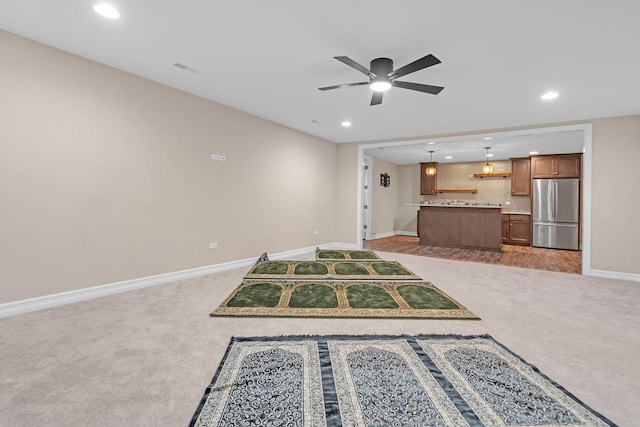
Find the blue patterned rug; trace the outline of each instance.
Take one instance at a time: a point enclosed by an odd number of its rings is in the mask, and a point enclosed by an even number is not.
[[[528,363],[488,336],[404,336],[233,338],[222,361],[191,422],[191,426],[440,426],[601,426],[614,425],[611,421],[591,409]]]

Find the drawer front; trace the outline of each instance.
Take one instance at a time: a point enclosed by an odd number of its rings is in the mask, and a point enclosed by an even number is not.
[[[510,221],[527,222],[531,221],[530,220],[530,215],[515,214],[511,214],[510,217]]]

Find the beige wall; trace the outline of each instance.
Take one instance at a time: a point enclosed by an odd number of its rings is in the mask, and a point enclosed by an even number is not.
[[[337,147],[338,154],[337,165],[336,198],[332,200],[327,200],[326,203],[335,203],[335,209],[337,213],[337,218],[335,226],[335,238],[337,242],[343,242],[352,245],[358,243],[361,238],[361,234],[357,227],[357,219],[360,214],[360,209],[357,198],[358,184],[358,175],[360,171],[358,167],[358,148],[356,144],[339,144]]]
[[[413,206],[406,206],[406,204],[420,203],[425,196],[420,195],[420,164],[406,165],[399,166],[399,174],[398,207],[397,216],[395,220],[396,225],[394,230],[408,234],[417,235],[417,212],[420,208]]]
[[[637,246],[640,242],[640,197],[638,193],[638,174],[640,162],[640,116],[625,117],[594,120],[593,125],[593,173],[592,196],[592,269],[599,270],[640,274],[640,265]]]
[[[334,241],[342,235],[336,232],[336,197],[339,160],[336,145],[232,109],[4,32],[0,32],[0,118],[0,143],[2,154],[0,158],[0,303],[147,276],[259,256],[263,252],[281,252]],[[211,153],[226,154],[227,162],[211,161]],[[341,175],[342,179],[355,191],[355,183]],[[218,249],[209,249],[209,242],[218,242]]]
[[[278,252],[338,241],[352,244],[358,242],[357,221],[358,143],[336,145],[229,108],[0,31],[0,116],[3,120],[0,129],[0,281],[0,303],[157,274],[258,256],[262,251]],[[640,229],[635,219],[640,208],[633,186],[640,154],[640,116],[593,120],[592,269],[640,274],[640,266],[635,255]],[[398,198],[394,230],[415,231],[415,209],[401,206],[404,200],[419,194],[418,173],[405,166],[397,168],[398,179],[391,178]],[[210,161],[212,152],[227,155],[227,162]],[[220,248],[211,251],[207,245],[215,240]]]
[[[398,174],[398,165],[386,161],[372,156],[372,184],[371,204],[373,208],[371,214],[371,224],[370,235],[375,238],[376,235],[388,234],[394,232],[395,220],[397,214],[398,202],[398,192],[400,182]],[[385,187],[380,185],[380,174],[388,174],[390,177],[390,187]]]

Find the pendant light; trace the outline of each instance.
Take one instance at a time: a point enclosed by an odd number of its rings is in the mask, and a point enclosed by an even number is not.
[[[482,173],[485,174],[492,174],[494,170],[494,166],[493,165],[489,163],[489,149],[492,147],[485,147],[486,151],[487,149],[486,158],[486,165],[485,163],[482,167]]]
[[[434,166],[433,163],[433,150],[428,151],[431,155],[430,159],[430,163],[431,163],[429,167],[427,167],[425,171],[426,175],[430,176],[434,176],[436,174],[437,170]]]

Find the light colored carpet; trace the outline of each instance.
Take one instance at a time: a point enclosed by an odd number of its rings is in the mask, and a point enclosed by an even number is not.
[[[430,281],[481,317],[482,321],[370,319],[211,318],[207,315],[241,282],[245,269],[163,285],[0,320],[0,425],[5,426],[180,426],[187,425],[232,336],[272,336],[298,334],[489,334],[534,365],[590,406],[621,425],[636,426],[639,420],[640,368],[637,359],[640,352],[640,284],[566,274],[390,253],[378,252],[385,260],[396,260],[426,280]]]

